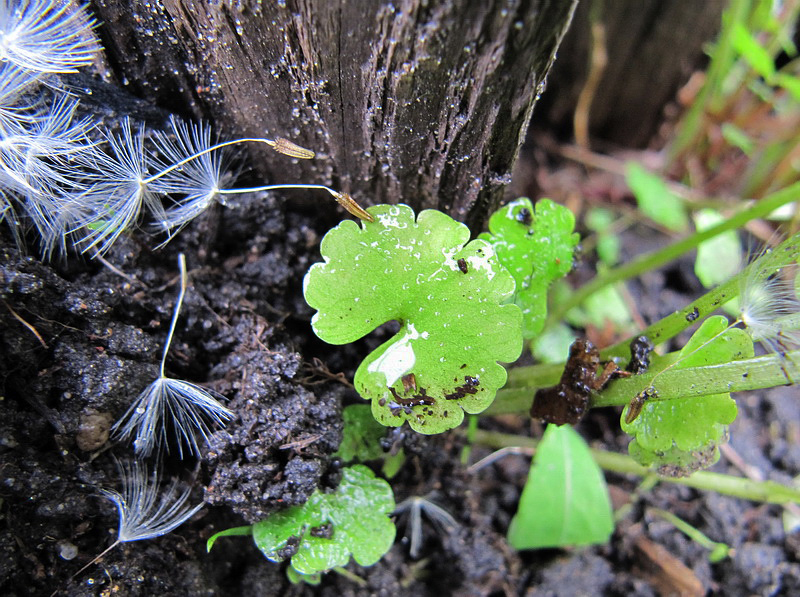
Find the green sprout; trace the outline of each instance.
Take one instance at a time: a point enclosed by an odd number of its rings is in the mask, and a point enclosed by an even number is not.
[[[249,526],[237,527],[216,533],[206,542],[209,551],[219,537],[252,535],[255,543],[267,559],[275,563],[291,560],[290,578],[300,579],[308,576],[313,580],[315,575],[347,565],[351,556],[361,566],[372,566],[385,554],[394,542],[396,528],[389,516],[395,508],[394,496],[387,482],[374,476],[371,470],[361,464],[343,469],[342,482],[333,493],[326,493],[317,489],[306,503],[274,514],[265,520]]]
[[[482,239],[469,242],[469,228],[437,210],[425,210],[416,219],[413,210],[405,205],[380,205],[367,209],[376,222],[344,221],[325,235],[320,248],[325,261],[311,267],[304,281],[305,299],[317,311],[311,323],[316,334],[328,343],[339,344],[355,341],[389,320],[399,321],[400,331],[363,360],[355,375],[355,386],[361,396],[372,401],[372,413],[378,421],[387,426],[399,426],[407,421],[415,431],[427,434],[442,432],[460,425],[465,413],[476,414],[486,409],[506,380],[506,371],[497,361],[513,362],[522,351],[521,312],[515,304],[506,304],[515,291],[515,280],[499,262],[491,245]]]

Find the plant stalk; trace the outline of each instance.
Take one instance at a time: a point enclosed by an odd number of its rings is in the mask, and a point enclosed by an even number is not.
[[[591,453],[598,465],[606,471],[622,474],[629,474],[644,477],[656,477],[661,481],[678,484],[704,491],[714,491],[718,493],[752,501],[776,504],[800,503],[800,491],[771,481],[757,481],[725,474],[703,471],[697,472],[689,477],[677,478],[657,476],[649,469],[637,463],[628,456],[592,448]],[[528,437],[483,430],[477,430],[475,437],[476,442],[496,449],[507,447],[537,448],[538,440]]]

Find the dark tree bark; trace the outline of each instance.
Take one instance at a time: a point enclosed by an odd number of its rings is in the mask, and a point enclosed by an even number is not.
[[[664,120],[664,106],[674,100],[677,91],[688,79],[691,73],[705,62],[703,45],[713,38],[720,28],[721,13],[727,3],[723,0],[706,0],[702,2],[666,2],[662,0],[605,0],[601,5],[601,19],[604,25],[608,63],[591,104],[589,126],[591,135],[629,148],[647,146]],[[566,36],[548,83],[548,92],[537,112],[541,121],[562,127],[571,133],[572,118],[579,95],[586,81],[592,40],[589,13],[595,0],[587,0],[578,7],[572,27]]]
[[[183,115],[209,120],[228,136],[284,136],[319,153],[319,159],[295,164],[253,147],[253,166],[270,182],[324,183],[352,193],[361,204],[406,202],[417,209],[435,207],[477,227],[501,198],[536,101],[577,0],[442,0],[354,1],[298,0],[230,3],[207,0],[163,0],[141,4],[118,0],[95,0],[92,8],[102,23],[99,29],[111,70],[133,93]]]

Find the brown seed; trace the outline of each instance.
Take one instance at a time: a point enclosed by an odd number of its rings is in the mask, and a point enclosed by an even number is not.
[[[315,156],[315,152],[300,146],[285,138],[278,137],[269,145],[277,152],[292,157],[300,159],[313,159]]]
[[[370,222],[374,222],[374,217],[356,203],[348,193],[344,192],[336,192],[334,195],[336,201],[350,213],[355,216],[363,220]]]

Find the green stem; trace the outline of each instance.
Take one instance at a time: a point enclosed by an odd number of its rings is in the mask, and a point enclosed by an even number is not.
[[[659,373],[648,373],[614,381],[601,393],[592,400],[592,407],[618,406],[627,404],[635,396],[652,385],[657,393],[649,400],[670,400],[761,389],[790,384],[799,378],[800,370],[800,349],[782,355],[774,354],[713,365],[664,370]]]
[[[744,282],[763,280],[787,265],[797,262],[800,257],[800,232],[785,240],[772,250],[757,259],[741,272],[728,281],[713,289],[684,308],[671,314],[636,335],[646,335],[656,345],[668,340],[712,313],[718,308],[740,294]],[[629,356],[629,339],[601,351],[601,359],[606,360]],[[795,193],[800,193],[800,182],[785,190],[796,189]]]
[[[362,587],[366,587],[368,585],[367,581],[359,576],[343,567],[334,567],[332,570],[342,576]]]
[[[678,484],[705,491],[715,491],[719,493],[753,501],[777,504],[800,503],[800,491],[771,481],[756,481],[724,474],[701,471],[685,478],[657,477],[661,481]],[[651,470],[638,464],[629,456],[600,450],[592,449],[592,456],[599,466],[609,472],[637,475],[642,477],[655,476]],[[536,448],[538,440],[532,438],[478,429],[475,442],[497,449],[508,447]]]
[[[474,442],[474,434],[478,427],[479,417],[476,415],[468,415],[468,424],[467,429],[466,442],[461,452],[461,464],[465,466],[468,464]]]
[[[773,354],[719,364],[675,369],[668,369],[615,380],[601,393],[594,396],[591,404],[593,408],[625,405],[645,389],[652,386],[656,392],[649,400],[670,400],[768,388],[794,383],[800,378],[800,349],[783,354]],[[492,406],[486,411],[486,415],[493,415],[528,412],[537,389],[553,385],[558,382],[558,376],[548,377],[541,375],[541,367],[517,367],[514,381],[519,384],[529,381],[534,383],[499,390]],[[677,359],[678,353],[671,353],[662,363],[668,366],[670,361]],[[532,373],[528,379],[523,375],[527,372]]]
[[[730,547],[726,544],[714,541],[698,529],[688,523],[670,512],[657,508],[650,507],[648,511],[666,520],[694,541],[709,551],[709,559],[713,562],[720,561],[730,554]]]
[[[627,264],[607,271],[595,277],[592,281],[578,289],[564,301],[554,307],[548,319],[550,322],[561,321],[569,310],[579,305],[590,296],[606,286],[634,277],[663,265],[677,258],[688,251],[697,247],[700,243],[724,232],[742,227],[750,220],[766,216],[779,207],[796,200],[800,197],[800,181],[760,200],[752,207],[736,214],[718,225],[692,235],[660,250],[639,256]]]
[[[704,115],[721,101],[724,97],[720,91],[736,57],[732,44],[732,34],[733,26],[738,22],[744,23],[751,6],[750,0],[732,0],[723,17],[723,26],[718,40],[714,45],[710,63],[706,75],[706,81],[680,123],[675,139],[669,149],[669,160],[672,164],[677,157],[696,143],[701,134]]]

